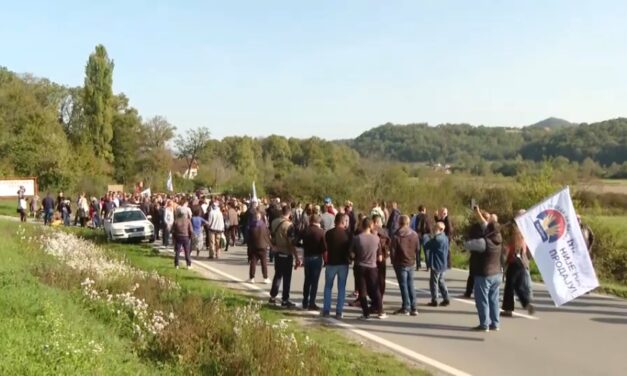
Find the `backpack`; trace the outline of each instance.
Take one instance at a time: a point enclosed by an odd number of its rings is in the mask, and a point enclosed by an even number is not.
[[[271,242],[274,247],[286,247],[289,242],[287,235],[288,228],[292,225],[290,221],[283,219],[278,224],[275,228],[272,228],[271,237]]]

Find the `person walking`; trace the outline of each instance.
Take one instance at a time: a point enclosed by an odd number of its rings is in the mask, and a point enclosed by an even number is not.
[[[377,279],[381,302],[382,300],[385,293],[386,285],[386,263],[389,256],[391,241],[391,235],[383,226],[383,218],[376,215],[372,217],[373,223],[373,233],[377,235],[380,241],[381,259],[377,259],[376,265],[377,269]]]
[[[444,279],[444,274],[448,268],[449,242],[445,232],[446,225],[442,222],[435,223],[435,235],[429,240],[425,246],[428,250],[429,254],[429,268],[431,272],[429,280],[429,289],[431,293],[431,302],[427,305],[434,307],[440,306],[445,307],[450,304],[446,282]],[[438,304],[438,295],[442,293],[442,302]]]
[[[443,306],[447,306],[450,304],[448,292],[444,277],[445,273],[448,268],[449,242],[448,238],[445,233],[445,224],[442,222],[437,222],[435,226],[435,236],[427,242],[426,247],[429,253],[429,257],[430,279],[429,283],[431,296],[431,302],[427,304],[432,307]],[[442,294],[442,302],[438,304],[438,295]]]
[[[343,308],[345,300],[347,279],[349,266],[349,255],[352,238],[352,234],[348,227],[350,225],[349,218],[346,214],[338,214],[335,218],[335,227],[325,233],[325,238],[327,247],[327,251],[324,257],[325,261],[325,275],[324,300],[322,314],[324,318],[330,316],[331,302],[331,298],[334,281],[337,276],[338,284],[338,290],[335,314],[336,319],[341,319],[343,316]]]
[[[188,269],[192,269],[191,254],[191,249],[190,242],[193,235],[193,230],[191,221],[184,212],[177,212],[177,217],[172,227],[172,233],[174,240],[174,245],[175,257],[174,262],[177,269],[179,268],[179,255],[182,250],[184,252],[186,263]]]
[[[228,211],[227,213],[229,225],[228,231],[227,242],[231,241],[230,242],[232,247],[236,246],[236,241],[238,233],[239,225],[239,216],[236,205],[235,201],[231,201],[228,206]]]
[[[220,240],[225,228],[224,223],[224,218],[221,211],[218,203],[214,201],[212,204],[211,208],[208,212],[207,226],[209,238],[207,241],[209,250],[209,259],[218,259],[220,255]]]
[[[531,297],[530,286],[527,281],[530,253],[523,238],[521,233],[515,223],[511,241],[506,248],[506,272],[505,283],[501,316],[512,317],[514,309],[514,294],[516,294],[520,303],[528,312],[532,316],[535,312],[535,308],[531,301]]]
[[[42,205],[44,213],[43,212],[44,220],[44,225],[50,225],[55,208],[55,204],[54,200],[51,195],[48,191],[46,196],[42,201]]]
[[[78,203],[78,217],[80,222],[80,226],[85,228],[89,217],[89,205],[85,192],[82,192],[79,198]]]
[[[273,278],[269,302],[271,304],[276,304],[276,298],[282,281],[282,293],[281,306],[287,308],[292,308],[296,305],[289,300],[290,294],[292,271],[293,264],[295,263],[296,268],[302,264],[296,252],[295,244],[296,240],[296,233],[295,228],[290,220],[291,211],[289,207],[285,206],[281,212],[282,215],[274,220],[271,224],[271,232],[273,235],[273,245],[275,256],[275,274]]]
[[[359,291],[366,291],[372,302],[372,304],[379,319],[384,319],[388,317],[383,311],[382,303],[378,283],[377,261],[382,261],[381,247],[379,238],[374,232],[372,219],[366,217],[361,224],[362,233],[356,236],[352,243],[350,252],[351,256],[355,261],[358,271]],[[367,298],[365,294],[360,293],[359,299],[362,310],[362,315],[359,319],[366,320],[370,318],[370,311]]]
[[[449,244],[451,244],[453,240],[454,231],[453,226],[448,214],[448,209],[445,207],[441,207],[436,216],[436,222],[440,222],[444,223],[445,227],[444,233],[448,239]],[[447,258],[447,264],[449,269],[451,266],[451,255],[449,251]]]
[[[409,217],[404,215],[399,217],[399,229],[392,238],[391,249],[391,261],[395,271],[401,293],[402,307],[393,314],[417,316],[418,312],[416,308],[416,297],[413,276],[414,278],[414,266],[416,262],[416,255],[419,251],[420,247],[420,240],[418,234],[409,227]]]
[[[311,311],[318,311],[321,309],[315,304],[318,287],[319,279],[322,269],[323,263],[323,254],[327,251],[327,247],[325,237],[325,231],[321,226],[321,215],[313,215],[311,219],[309,227],[305,230],[302,236],[302,240],[304,255],[304,270],[305,278],[303,288],[303,293],[302,308]]]
[[[170,236],[172,227],[174,223],[174,212],[173,203],[169,198],[164,205],[166,206],[161,209],[162,222],[161,220],[162,225],[163,241],[163,246],[168,247],[170,244]]]
[[[255,212],[255,217],[249,230],[249,234],[245,237],[248,239],[247,247],[249,263],[249,283],[255,283],[255,277],[256,267],[259,262],[261,263],[262,274],[265,284],[269,284],[271,282],[268,278],[268,267],[267,252],[271,245],[271,240],[269,231],[267,226],[263,220],[261,212]]]
[[[422,263],[421,258],[421,253],[425,254],[424,255],[425,261],[425,270],[429,272],[429,257],[428,252],[425,246],[426,242],[430,239],[431,231],[431,222],[427,214],[426,208],[422,204],[418,208],[418,212],[414,219],[414,224],[412,228],[418,235],[419,239],[419,247],[416,251],[416,271],[419,271]]]
[[[196,256],[198,257],[201,250],[205,250],[204,231],[204,227],[208,225],[208,221],[202,217],[202,209],[199,205],[193,209],[193,215],[191,220],[193,233],[192,238],[192,243],[191,250],[196,252]]]
[[[393,201],[391,204],[391,209],[389,217],[386,224],[387,232],[389,235],[389,237],[393,237],[399,227],[399,221],[401,214],[400,209],[399,211],[397,202]]]
[[[27,212],[26,212],[28,205],[25,197],[23,192],[18,192],[17,212],[20,214],[20,222],[26,222]]]

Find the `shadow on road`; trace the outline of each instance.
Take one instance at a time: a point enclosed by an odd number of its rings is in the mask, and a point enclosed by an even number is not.
[[[620,324],[627,325],[627,318],[592,318],[591,320],[596,322],[612,324]]]

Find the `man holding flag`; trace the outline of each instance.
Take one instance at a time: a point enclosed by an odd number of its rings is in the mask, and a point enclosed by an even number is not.
[[[169,173],[168,178],[166,184],[166,188],[168,192],[172,192],[174,191],[173,186],[172,175],[170,170]]]

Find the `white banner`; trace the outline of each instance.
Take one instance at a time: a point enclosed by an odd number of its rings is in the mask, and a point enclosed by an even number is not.
[[[35,179],[9,179],[5,180],[0,180],[0,197],[18,197],[18,190],[23,186],[25,190],[25,196],[34,196],[36,187]]]
[[[528,247],[534,258],[548,290],[556,306],[560,306],[595,288],[599,285],[576,215],[568,187],[562,190],[515,219]]]
[[[152,189],[148,188],[147,189],[141,192],[140,195],[143,197],[150,197],[152,195],[151,190]]]

